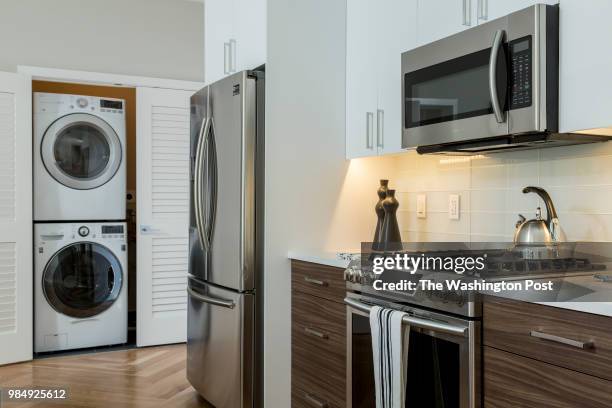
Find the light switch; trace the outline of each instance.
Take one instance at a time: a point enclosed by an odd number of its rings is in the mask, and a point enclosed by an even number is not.
[[[450,194],[449,197],[448,217],[452,220],[459,220],[460,212],[460,196],[457,194]]]
[[[426,218],[427,216],[427,196],[424,194],[418,194],[417,197],[417,217],[420,218]]]

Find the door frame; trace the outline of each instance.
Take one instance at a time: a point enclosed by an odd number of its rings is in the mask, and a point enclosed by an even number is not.
[[[34,66],[17,65],[17,73],[25,76],[30,85],[33,80],[73,83],[132,88],[162,88],[166,89],[190,91],[196,92],[205,86],[204,82],[169,79],[106,73],[50,68]],[[136,137],[138,140],[138,126],[136,129]]]
[[[31,80],[53,81],[60,82],[125,87],[135,88],[139,87],[162,88],[182,90],[191,90],[195,92],[205,86],[204,82],[179,80],[160,78],[105,73],[51,68],[23,65],[17,65],[17,72],[29,76]]]

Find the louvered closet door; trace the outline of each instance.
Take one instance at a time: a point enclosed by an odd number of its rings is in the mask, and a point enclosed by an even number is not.
[[[32,259],[33,255],[32,238],[32,188],[31,81],[19,74],[0,73],[0,365],[32,359],[32,332],[33,328],[32,307]]]
[[[137,88],[137,214],[139,229],[137,240],[137,346],[143,346],[182,342],[186,341],[187,272],[189,212],[189,142],[190,138],[189,123],[189,109],[190,97],[193,92],[153,88]]]

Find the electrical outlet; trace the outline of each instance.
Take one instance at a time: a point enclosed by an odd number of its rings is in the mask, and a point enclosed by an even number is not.
[[[448,215],[449,219],[454,220],[459,220],[460,214],[460,196],[457,194],[451,194],[449,195],[448,210]]]
[[[427,196],[424,194],[418,194],[417,197],[417,217],[420,218],[426,218],[427,216]]]

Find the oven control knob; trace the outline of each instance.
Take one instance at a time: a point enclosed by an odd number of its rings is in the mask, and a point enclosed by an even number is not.
[[[80,226],[78,230],[78,234],[82,237],[84,237],[88,236],[90,232],[89,228],[85,226]]]
[[[345,281],[355,283],[359,283],[360,278],[359,280],[360,271],[356,269],[348,267],[344,272],[344,277]]]

